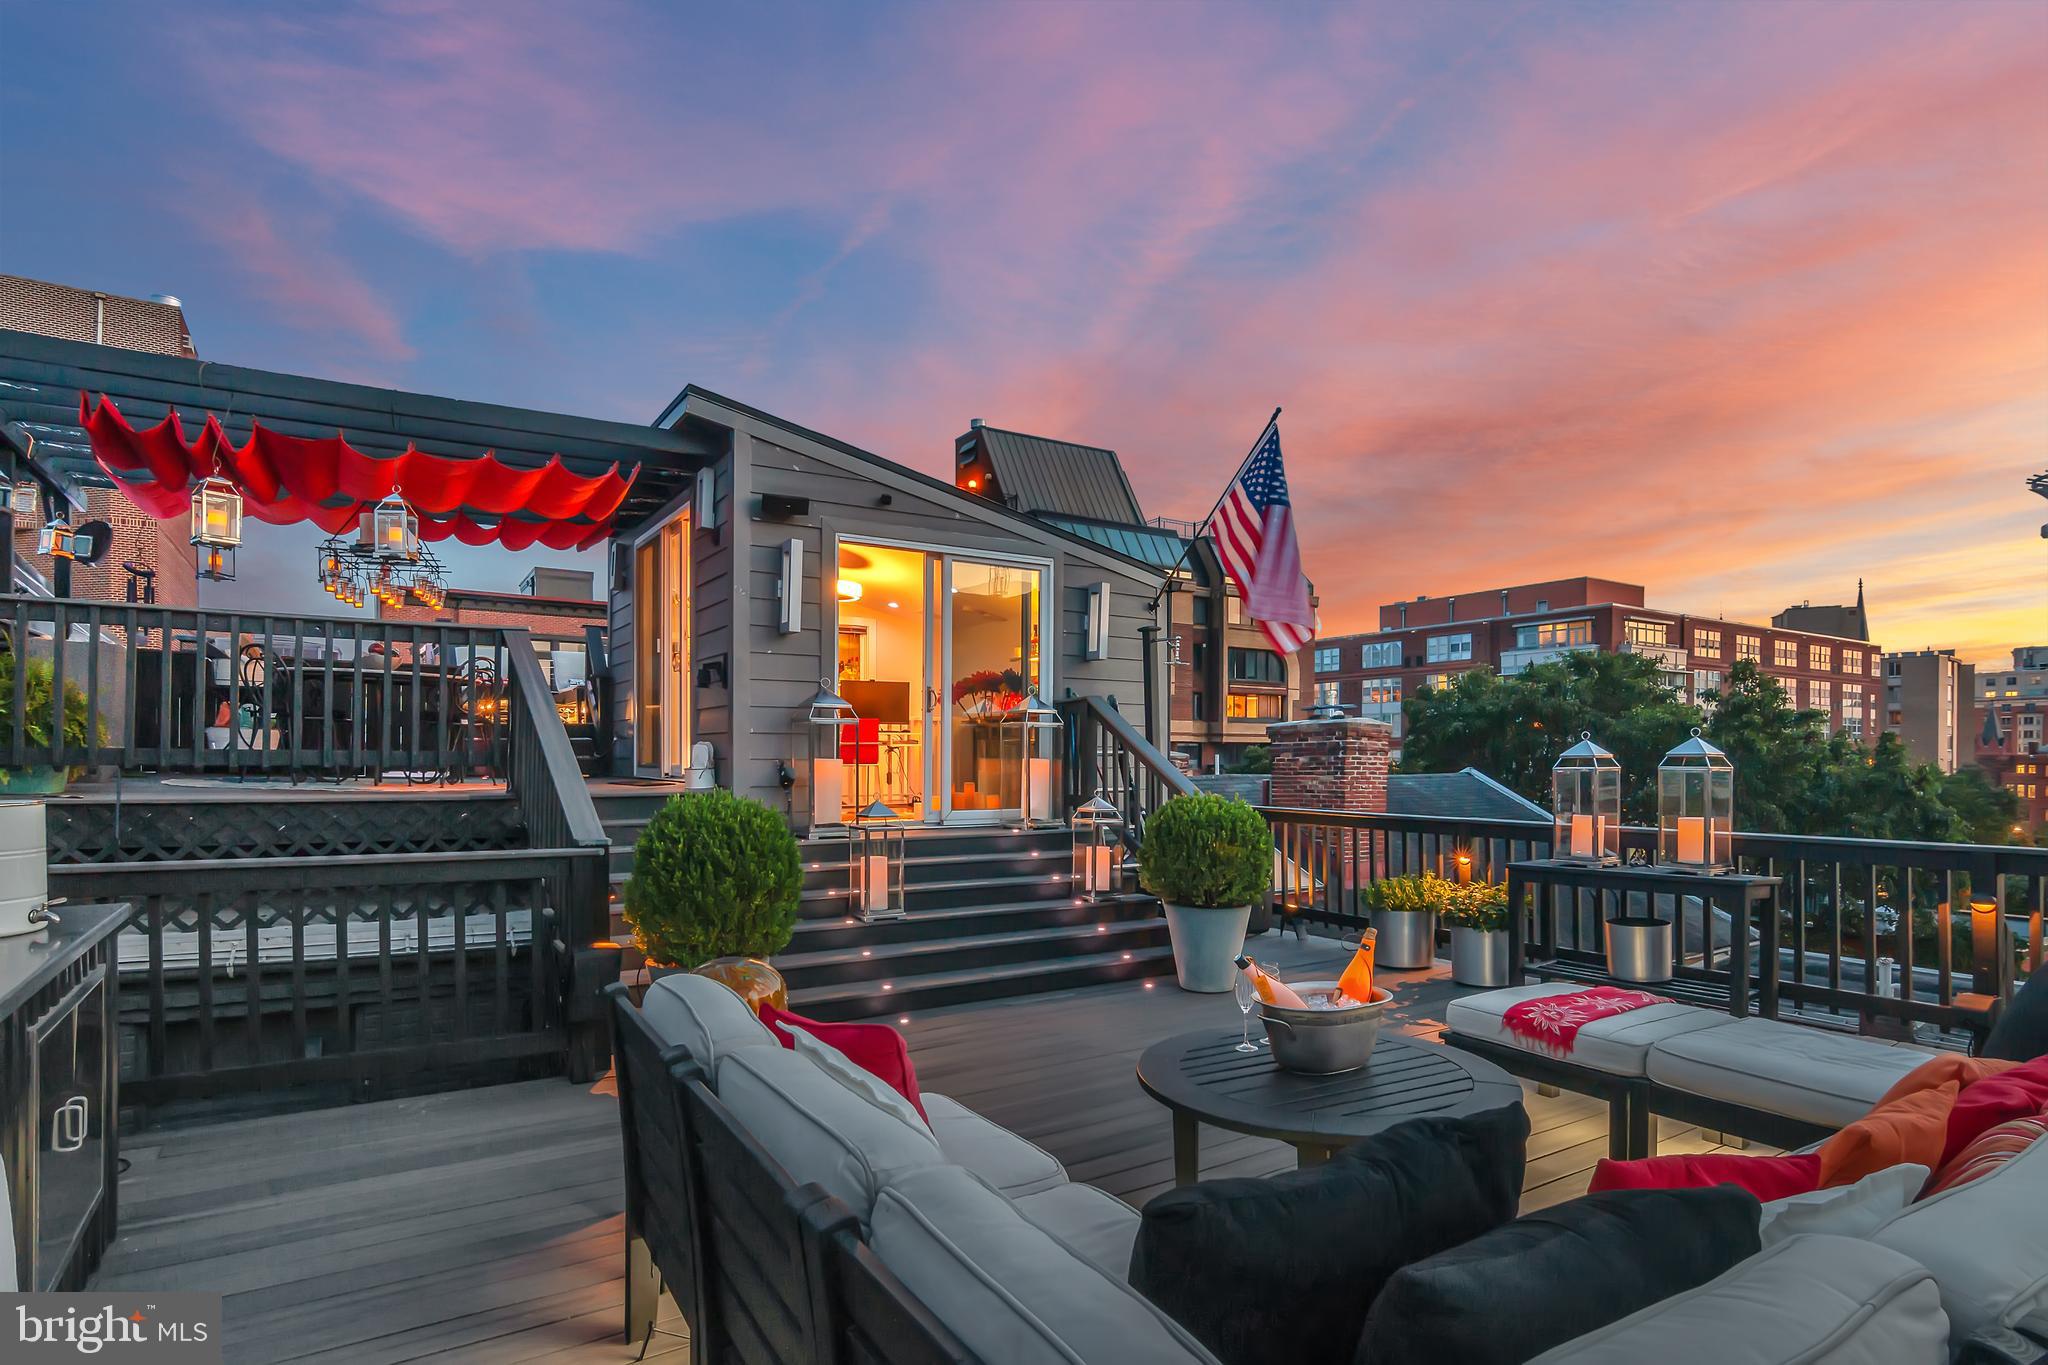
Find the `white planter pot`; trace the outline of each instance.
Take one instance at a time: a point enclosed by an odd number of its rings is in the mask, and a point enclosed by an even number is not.
[[[47,908],[47,847],[45,806],[41,800],[0,800],[0,937],[38,932],[47,926],[39,917]]]
[[[1164,903],[1179,985],[1187,992],[1220,993],[1231,991],[1237,971],[1234,960],[1242,954],[1251,907],[1219,908],[1193,907]]]
[[[1508,934],[1504,931],[1489,931],[1453,925],[1449,932],[1453,981],[1462,985],[1481,987],[1501,987],[1508,984]]]
[[[1377,931],[1374,958],[1376,966],[1399,970],[1427,969],[1434,964],[1436,919],[1434,913],[1376,911],[1371,916],[1373,928]]]

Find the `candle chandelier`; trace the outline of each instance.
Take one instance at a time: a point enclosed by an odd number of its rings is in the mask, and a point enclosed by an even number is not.
[[[333,536],[319,544],[319,580],[323,588],[345,605],[361,607],[372,597],[393,610],[411,601],[434,611],[446,603],[445,566],[418,537],[416,516],[395,492],[364,515],[360,534],[355,541]]]

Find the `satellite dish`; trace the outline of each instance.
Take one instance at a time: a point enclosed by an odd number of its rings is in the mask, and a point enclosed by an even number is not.
[[[93,564],[103,557],[111,545],[111,526],[105,521],[96,520],[83,523],[76,529],[80,544],[75,559],[78,563]]]

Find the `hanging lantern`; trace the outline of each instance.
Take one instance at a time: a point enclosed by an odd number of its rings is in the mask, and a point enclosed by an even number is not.
[[[194,492],[190,509],[190,542],[198,552],[196,567],[201,577],[216,581],[228,581],[234,579],[236,549],[242,541],[243,498],[234,486],[217,475],[202,481]]]
[[[1702,738],[1696,727],[1688,738],[1667,753],[1658,767],[1659,863],[1693,872],[1718,873],[1732,867],[1733,804],[1733,766],[1725,752]]]
[[[851,905],[863,920],[871,922],[905,916],[904,875],[907,835],[894,810],[878,798],[860,813],[849,834],[848,864],[850,876]]]
[[[830,679],[821,679],[820,688],[809,703],[804,722],[810,737],[809,764],[811,829],[815,834],[844,828],[845,765],[841,755],[841,741],[845,731],[858,726],[858,717],[850,703],[836,693]]]
[[[1073,854],[1073,884],[1076,894],[1097,902],[1117,890],[1116,873],[1120,861],[1121,835],[1125,823],[1121,814],[1099,791],[1076,809],[1071,819]]]
[[[11,484],[8,496],[8,511],[17,518],[32,519],[39,515],[41,499],[39,486],[31,480],[23,480]]]
[[[59,560],[90,560],[93,552],[93,536],[72,528],[64,519],[61,510],[57,517],[39,529],[37,540],[37,553]]]
[[[372,540],[376,556],[385,559],[417,559],[420,550],[417,516],[395,489],[378,503],[371,513]]]
[[[1007,716],[1003,731],[1005,745],[1015,742],[1017,750],[1016,759],[1022,782],[1020,805],[1023,823],[1029,828],[1054,825],[1053,807],[1055,799],[1054,766],[1058,746],[1049,738],[1064,729],[1064,722],[1058,711],[1038,697],[1035,691],[1027,694],[1020,706]]]
[[[1552,783],[1555,857],[1590,863],[1619,863],[1621,848],[1621,769],[1613,754],[1593,741],[1590,732],[1583,732],[1580,741],[1566,750],[1554,765]]]

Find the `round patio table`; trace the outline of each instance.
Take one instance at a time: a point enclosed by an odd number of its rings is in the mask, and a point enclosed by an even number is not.
[[[1276,1139],[1295,1146],[1299,1166],[1319,1164],[1350,1144],[1413,1117],[1470,1115],[1522,1101],[1521,1085],[1493,1062],[1444,1046],[1382,1032],[1368,1065],[1350,1072],[1316,1076],[1277,1068],[1268,1049],[1252,1054],[1236,1052],[1240,1032],[1203,1030],[1173,1036],[1148,1048],[1139,1059],[1136,1076],[1145,1091],[1172,1112],[1175,1182],[1183,1186],[1199,1179],[1199,1125],[1203,1123],[1251,1135]]]

